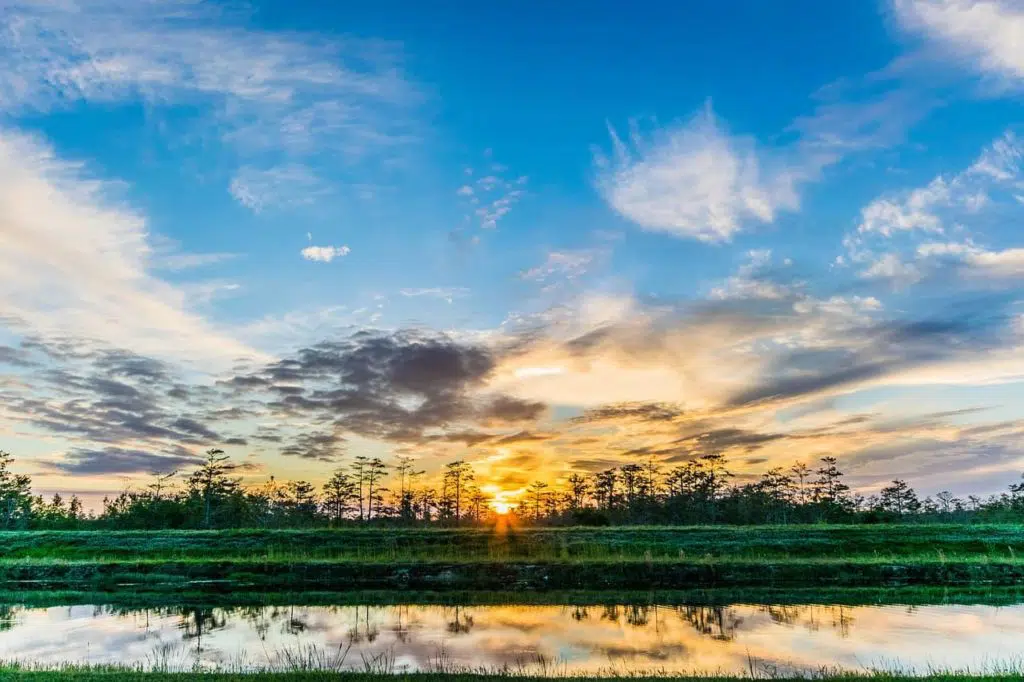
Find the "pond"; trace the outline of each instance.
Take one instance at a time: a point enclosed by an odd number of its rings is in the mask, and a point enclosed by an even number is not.
[[[726,606],[641,606],[619,605],[569,606],[274,606],[194,609],[184,608],[131,609],[104,606],[0,607],[0,659],[49,666],[63,663],[120,664],[166,669],[290,669],[300,664],[335,669],[410,671],[481,669],[551,674],[668,672],[729,673],[811,671],[837,667],[848,669],[882,668],[922,674],[933,668],[979,670],[1017,664],[1024,654],[1024,606],[859,606],[738,604]]]

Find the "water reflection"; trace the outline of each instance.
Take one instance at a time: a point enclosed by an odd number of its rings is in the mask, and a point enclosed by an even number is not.
[[[876,607],[767,605],[683,606],[596,605],[592,606],[402,606],[174,608],[136,610],[102,606],[79,606],[46,608],[0,607],[0,659],[49,664],[71,662],[114,663],[183,669],[199,666],[256,669],[292,667],[300,656],[335,668],[362,669],[369,667],[393,671],[480,668],[556,673],[669,671],[674,672],[748,672],[751,660],[771,670],[815,670],[825,667],[894,667],[921,672],[931,668],[981,669],[1002,662],[1019,661],[1024,653],[1024,606],[999,607],[975,606]]]

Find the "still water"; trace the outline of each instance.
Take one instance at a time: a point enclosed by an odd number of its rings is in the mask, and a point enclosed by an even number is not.
[[[134,610],[100,606],[0,607],[0,660],[17,660],[43,665],[63,663],[114,663],[175,669],[214,668],[249,669],[288,668],[300,659],[336,669],[374,669],[387,671],[483,668],[554,674],[660,671],[748,673],[752,664],[760,670],[797,670],[887,668],[922,673],[931,668],[984,670],[1024,661],[1024,606],[802,606],[734,605],[721,607],[621,606],[359,606],[327,607],[317,606]]]

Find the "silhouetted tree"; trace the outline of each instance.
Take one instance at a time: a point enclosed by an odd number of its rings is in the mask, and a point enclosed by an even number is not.
[[[450,502],[455,522],[459,523],[462,518],[462,503],[466,496],[467,489],[474,479],[472,468],[465,461],[458,460],[445,465],[444,480],[447,496],[450,496]]]
[[[338,468],[324,486],[323,491],[324,495],[323,500],[324,509],[333,524],[338,525],[352,509],[354,500],[357,496],[356,485],[351,476],[341,468]]]
[[[0,529],[13,529],[27,527],[30,519],[32,499],[30,490],[31,480],[29,476],[16,474],[10,469],[13,459],[11,455],[4,451],[0,451]]]
[[[223,506],[228,498],[239,491],[240,481],[230,477],[237,467],[221,449],[209,449],[206,454],[207,460],[189,477],[188,484],[189,492],[201,498],[203,510],[203,527],[211,529],[214,519],[214,514],[218,507]]]
[[[920,509],[921,505],[915,492],[905,480],[893,480],[891,485],[881,489],[878,504],[879,510],[902,516],[909,513],[915,513]]]

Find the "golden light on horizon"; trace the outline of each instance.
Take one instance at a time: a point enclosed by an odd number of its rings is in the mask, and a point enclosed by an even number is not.
[[[499,486],[492,484],[486,485],[480,489],[491,496],[491,500],[489,503],[490,508],[496,513],[503,516],[508,514],[519,506],[519,503],[511,499],[519,493],[519,491],[502,490]]]

